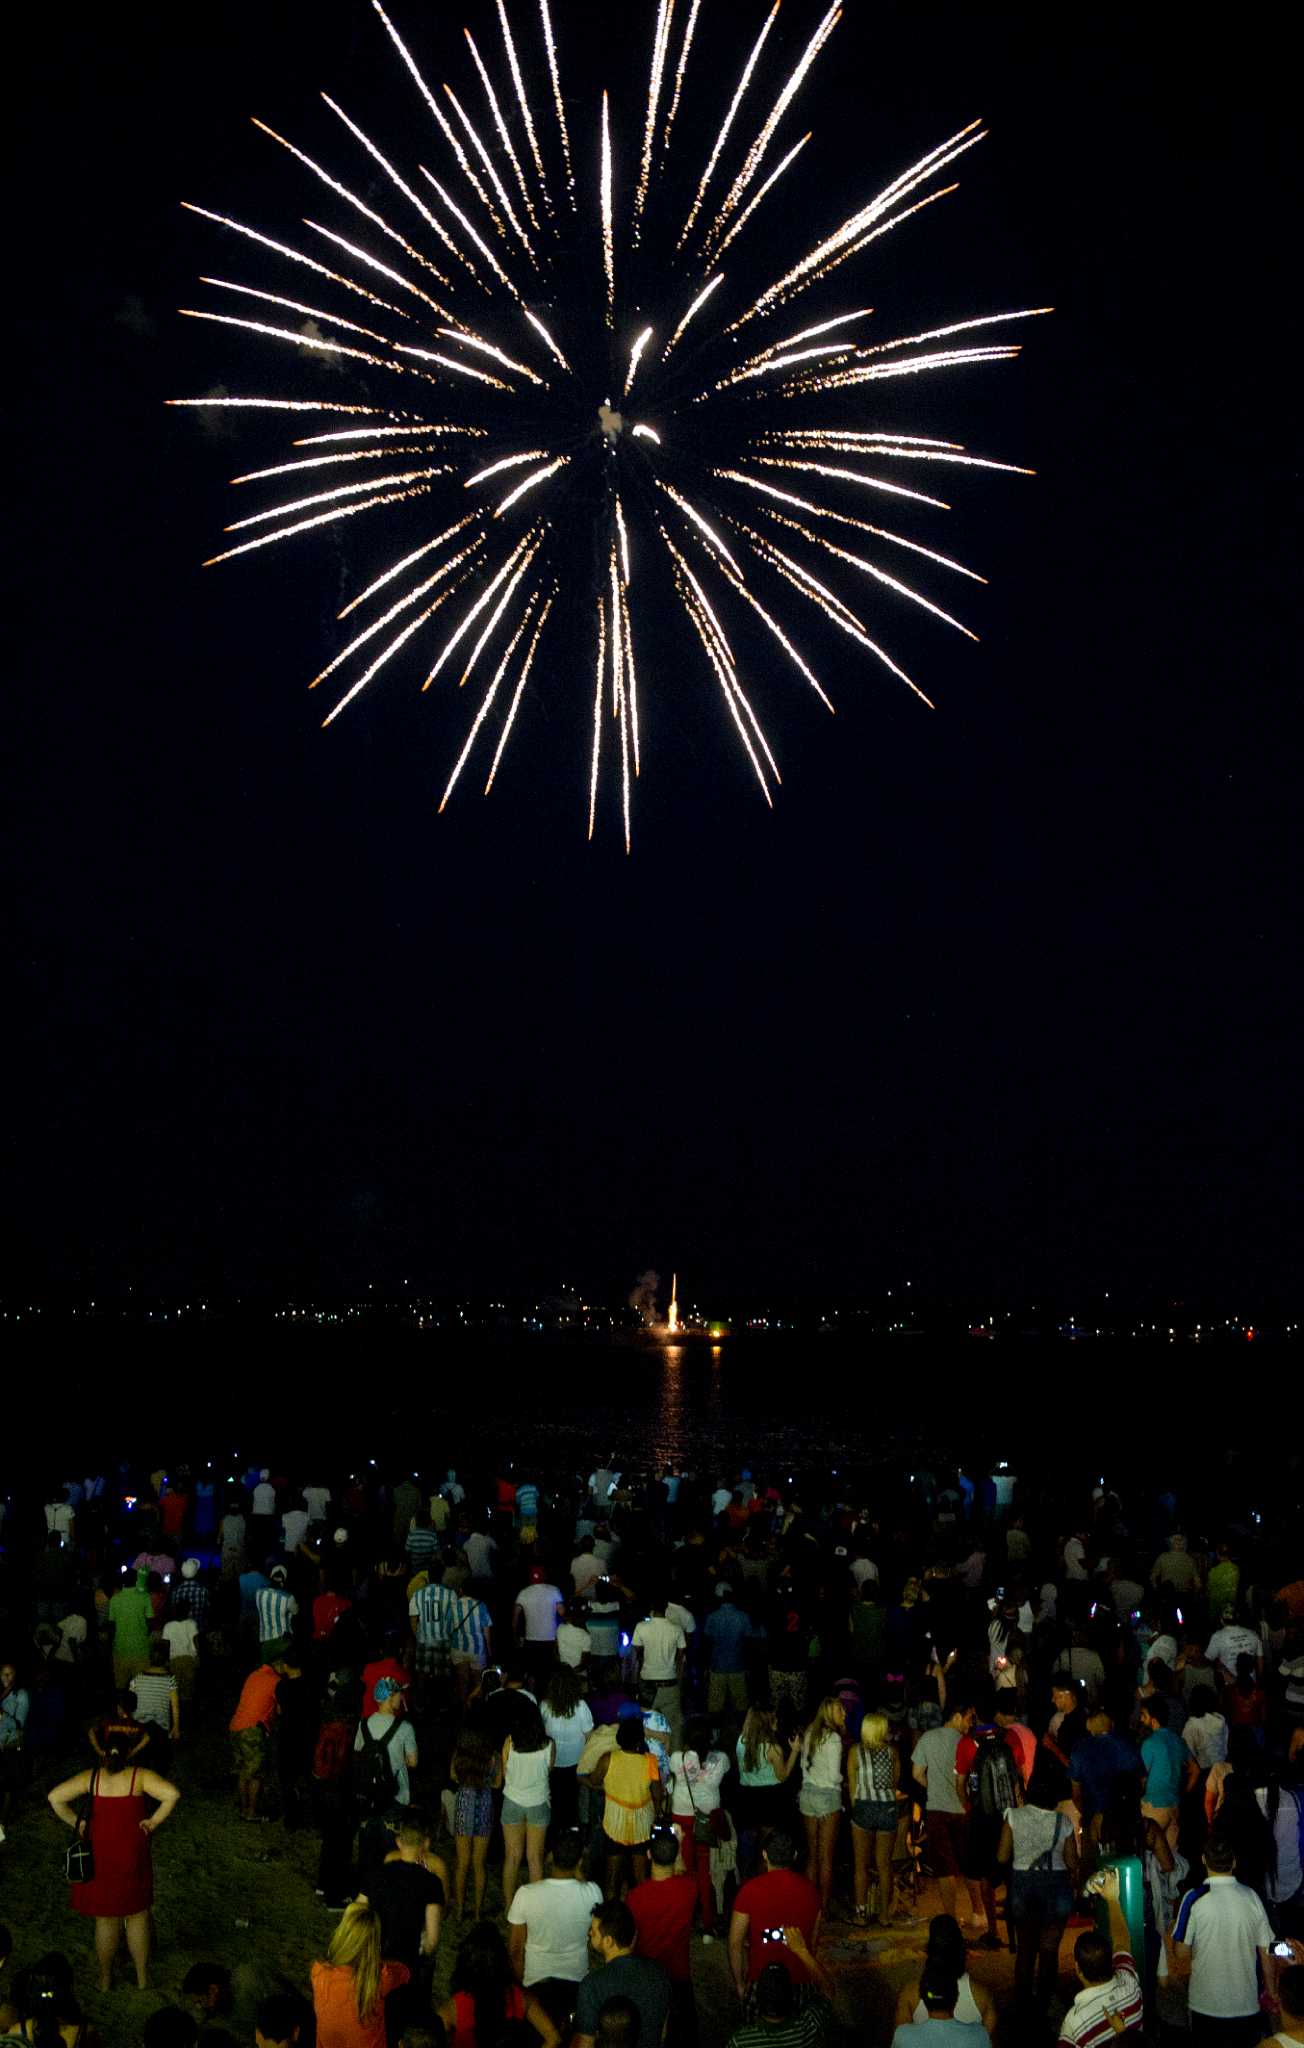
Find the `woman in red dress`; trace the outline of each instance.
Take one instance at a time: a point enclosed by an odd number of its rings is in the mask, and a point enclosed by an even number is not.
[[[49,1794],[50,1806],[66,1826],[87,1832],[94,1856],[94,1876],[71,1886],[71,1902],[77,1911],[95,1920],[95,1944],[101,1993],[111,1988],[113,1965],[124,1929],[139,1988],[146,1988],[153,1890],[150,1837],[170,1816],[180,1796],[178,1788],[154,1772],[133,1766],[132,1755],[142,1746],[147,1733],[133,1723],[103,1723],[90,1738],[101,1763],[57,1785]],[[81,1823],[73,1802],[91,1794],[89,1822]]]

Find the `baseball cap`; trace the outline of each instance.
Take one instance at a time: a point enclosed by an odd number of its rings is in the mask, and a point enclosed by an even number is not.
[[[623,1701],[617,1710],[616,1718],[618,1722],[633,1719],[642,1719],[642,1710],[639,1705],[632,1701]]]
[[[181,1575],[187,1579],[193,1579],[197,1574],[200,1568],[198,1559],[188,1556],[181,1565]]]
[[[400,1681],[391,1677],[385,1677],[378,1681],[374,1689],[374,1698],[378,1704],[404,1692],[404,1688]]]
[[[287,1570],[282,1564],[273,1567],[269,1575],[271,1583],[275,1585],[284,1585],[287,1581]]]

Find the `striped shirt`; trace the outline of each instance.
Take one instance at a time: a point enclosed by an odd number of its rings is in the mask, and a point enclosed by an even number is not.
[[[537,1520],[540,1497],[539,1487],[530,1481],[517,1487],[516,1492],[516,1506],[520,1522],[532,1522]]]
[[[266,1642],[289,1636],[299,1603],[284,1588],[269,1586],[261,1589],[256,1593],[255,1601],[260,1641]]]
[[[427,1568],[440,1554],[439,1539],[433,1528],[422,1528],[414,1525],[408,1532],[405,1547],[407,1557],[414,1569]]]
[[[453,1595],[448,1620],[448,1639],[450,1650],[483,1656],[487,1653],[489,1633],[492,1626],[492,1617],[484,1603],[472,1597],[461,1595]]]
[[[1106,1982],[1082,1987],[1063,2018],[1059,2033],[1060,2048],[1094,2048],[1112,2038],[1116,2030],[1111,2021],[1116,2018],[1123,2030],[1139,2028],[1143,2014],[1143,1995],[1137,1971],[1130,1953],[1124,1950],[1113,1955],[1114,1976]]]
[[[177,1693],[176,1681],[169,1675],[145,1672],[134,1677],[131,1682],[131,1691],[135,1700],[135,1718],[137,1722],[156,1725],[166,1731],[171,1728],[171,1702]]]
[[[409,1614],[417,1622],[417,1640],[424,1645],[435,1646],[448,1642],[456,1597],[450,1589],[441,1583],[428,1583],[417,1592],[409,1603]]]

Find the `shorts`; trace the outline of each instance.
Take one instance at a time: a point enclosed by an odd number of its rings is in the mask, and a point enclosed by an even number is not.
[[[851,1805],[851,1818],[853,1825],[863,1832],[895,1834],[898,1820],[897,1804],[895,1800],[867,1800],[857,1799]]]
[[[413,1667],[416,1674],[422,1676],[440,1676],[447,1673],[450,1653],[444,1643],[425,1643],[418,1640],[413,1647]]]
[[[947,1811],[927,1809],[925,1821],[925,1836],[929,1859],[935,1876],[953,1878],[961,1875],[961,1859],[964,1851],[966,1828],[965,1816]]]
[[[748,1706],[748,1690],[746,1674],[742,1672],[725,1673],[712,1671],[708,1679],[708,1709],[713,1715],[722,1712],[727,1705],[742,1713],[746,1713]]]
[[[238,1776],[243,1780],[260,1777],[266,1764],[268,1749],[268,1731],[260,1724],[252,1727],[232,1732],[231,1741]]]
[[[995,1876],[1002,1821],[999,1816],[971,1814],[968,1819],[964,1842],[961,1852],[961,1870],[966,1879],[976,1881],[989,1881]]]
[[[1073,1883],[1065,1871],[1016,1871],[1011,1872],[1009,1891],[1008,1918],[1013,1925],[1034,1928],[1066,1923],[1073,1910]]]
[[[832,1817],[840,1812],[842,1800],[840,1788],[824,1788],[803,1783],[798,1794],[798,1810],[804,1817],[818,1819]]]
[[[259,1651],[265,1663],[272,1663],[288,1657],[291,1653],[293,1646],[291,1637],[286,1635],[274,1638],[260,1640]]]
[[[551,1805],[546,1802],[528,1807],[522,1806],[505,1795],[502,1804],[502,1820],[505,1825],[521,1825],[546,1828],[551,1820]]]
[[[486,1655],[484,1651],[453,1649],[449,1654],[452,1666],[482,1671],[486,1668]]]
[[[807,1673],[803,1670],[781,1669],[771,1666],[769,1670],[771,1704],[776,1710],[786,1703],[797,1709],[804,1707],[807,1695]]]
[[[121,1692],[129,1689],[131,1679],[144,1671],[148,1662],[148,1657],[119,1656],[115,1653],[112,1660],[115,1691]]]
[[[493,1795],[490,1789],[471,1786],[462,1786],[457,1789],[452,1830],[454,1836],[488,1838],[492,1832],[493,1820]]]

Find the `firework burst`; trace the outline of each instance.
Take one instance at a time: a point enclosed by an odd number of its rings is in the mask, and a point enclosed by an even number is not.
[[[985,135],[977,121],[944,140],[803,248],[757,267],[768,201],[811,138],[784,143],[781,130],[841,17],[836,3],[814,20],[805,43],[775,69],[777,0],[758,14],[717,125],[699,112],[692,58],[703,0],[654,0],[646,102],[625,116],[605,91],[584,119],[563,98],[564,55],[547,0],[515,10],[496,0],[487,33],[449,37],[452,84],[374,0],[370,3],[429,121],[428,159],[399,166],[335,99],[322,95],[349,152],[338,174],[260,120],[255,125],[328,199],[334,226],[307,219],[292,242],[207,208],[189,209],[275,266],[255,284],[205,276],[218,301],[182,311],[239,330],[357,383],[352,397],[187,397],[172,404],[350,416],[353,423],[295,438],[289,458],[239,475],[237,486],[276,482],[276,501],[232,521],[216,564],[369,513],[401,540],[396,559],[340,612],[364,617],[309,687],[335,681],[326,726],[400,653],[422,664],[424,690],[488,674],[438,805],[442,811],[474,759],[492,789],[536,659],[563,620],[550,688],[575,689],[576,726],[587,733],[584,806],[591,838],[609,785],[628,851],[640,751],[638,687],[656,672],[634,653],[642,615],[635,587],[677,598],[767,804],[781,777],[748,689],[736,623],[752,621],[829,711],[833,700],[798,637],[812,608],[927,704],[923,691],[869,631],[869,601],[912,605],[973,639],[972,630],[898,570],[983,578],[898,526],[946,501],[917,485],[952,466],[1014,470],[952,441],[894,431],[865,417],[863,385],[1006,360],[1019,353],[1004,327],[1048,308],[980,315],[886,339],[870,305],[824,312],[824,281],[912,216],[956,190],[943,176]],[[817,317],[795,322],[788,309],[809,291]],[[589,645],[577,661],[572,625],[582,615]],[[578,569],[589,599],[570,604]]]

